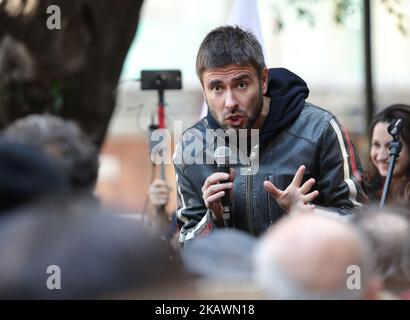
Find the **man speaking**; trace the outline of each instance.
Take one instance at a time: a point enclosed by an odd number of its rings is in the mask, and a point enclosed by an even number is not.
[[[340,125],[334,115],[305,101],[310,91],[303,79],[283,68],[267,69],[260,44],[252,34],[237,27],[225,26],[211,31],[204,39],[197,54],[196,69],[208,107],[208,115],[184,132],[174,154],[178,196],[178,219],[183,224],[180,233],[180,243],[185,243],[195,238],[227,225],[223,218],[229,218],[229,226],[246,231],[254,235],[260,235],[273,223],[295,206],[302,206],[310,210],[321,207],[337,215],[346,215],[361,207],[361,203],[366,197],[361,188],[361,165],[347,132]],[[230,173],[217,171],[219,166],[213,161],[203,161],[214,158],[217,141],[236,134],[236,138],[230,139],[230,152],[247,161],[238,161],[238,157],[229,163]],[[203,142],[200,147],[192,148],[192,140]],[[228,193],[230,212],[225,212]],[[221,132],[226,134],[220,139]]]

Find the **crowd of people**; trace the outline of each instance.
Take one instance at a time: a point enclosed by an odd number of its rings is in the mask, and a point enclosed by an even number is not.
[[[211,31],[202,42],[196,60],[197,73],[208,105],[208,115],[184,132],[174,152],[183,154],[190,147],[190,158],[174,163],[177,185],[178,207],[169,214],[164,209],[170,198],[171,187],[163,180],[153,180],[148,189],[150,211],[142,213],[149,219],[134,219],[103,207],[94,192],[98,174],[98,150],[74,122],[49,115],[32,115],[12,123],[0,133],[0,262],[0,298],[42,299],[101,298],[203,298],[292,299],[410,299],[410,106],[403,104],[389,106],[374,117],[370,126],[369,167],[364,169],[349,134],[333,114],[308,102],[309,89],[304,80],[287,69],[266,67],[261,46],[251,33],[234,26],[224,26]],[[391,136],[388,131],[390,123],[402,119],[400,136],[402,147],[394,169],[386,206],[377,209],[388,174]],[[229,144],[231,154],[246,156],[246,163],[230,162],[230,172],[219,172],[216,164],[198,160],[213,158],[215,146]],[[50,289],[47,270],[51,266],[57,266],[61,272],[61,283],[55,279]],[[211,131],[213,143],[191,148],[192,139],[202,142]],[[235,134],[246,138],[245,146],[231,141]]]

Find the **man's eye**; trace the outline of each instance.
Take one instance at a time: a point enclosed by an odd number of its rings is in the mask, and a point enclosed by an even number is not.
[[[218,92],[222,90],[222,87],[220,85],[216,85],[212,87],[212,90]]]
[[[246,88],[247,86],[245,82],[240,82],[238,85],[239,88]]]

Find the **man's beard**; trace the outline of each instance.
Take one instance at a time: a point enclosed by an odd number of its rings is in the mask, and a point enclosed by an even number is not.
[[[263,107],[263,95],[260,87],[258,99],[255,104],[250,110],[248,115],[245,111],[238,108],[232,112],[227,111],[222,114],[222,120],[218,117],[217,113],[213,109],[209,107],[208,100],[207,103],[209,108],[208,109],[214,119],[217,121],[221,128],[225,130],[232,129],[238,130],[239,129],[251,129],[253,125],[259,117],[262,111]],[[230,128],[226,125],[224,121],[228,116],[234,114],[235,114],[246,118],[246,122],[239,128]]]

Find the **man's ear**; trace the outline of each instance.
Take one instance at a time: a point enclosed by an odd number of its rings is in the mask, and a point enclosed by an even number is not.
[[[268,68],[267,70],[266,66],[262,72],[261,77],[261,82],[262,94],[265,95],[266,95],[267,91],[268,81]]]

